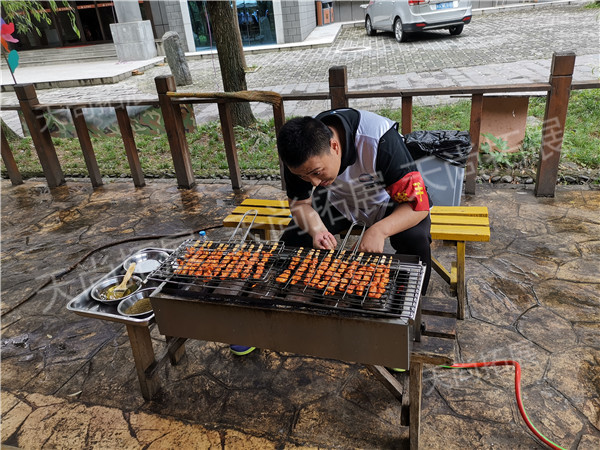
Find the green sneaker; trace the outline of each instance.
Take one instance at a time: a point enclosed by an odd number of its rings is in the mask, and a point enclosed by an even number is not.
[[[230,345],[230,349],[233,354],[238,356],[242,356],[246,355],[250,353],[256,349],[256,347],[252,347],[239,345]]]

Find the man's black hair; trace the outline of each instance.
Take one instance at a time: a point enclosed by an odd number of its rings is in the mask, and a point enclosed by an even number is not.
[[[284,164],[290,167],[295,168],[300,166],[306,162],[311,157],[320,155],[329,149],[331,139],[333,135],[330,129],[322,122],[309,116],[291,118],[281,129],[277,138],[277,146],[279,155]]]

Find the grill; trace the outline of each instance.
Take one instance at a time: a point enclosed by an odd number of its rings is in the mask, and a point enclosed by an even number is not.
[[[419,301],[425,268],[416,256],[360,253],[347,247],[350,229],[338,252],[286,247],[282,242],[246,240],[252,224],[239,242],[232,242],[238,226],[229,241],[208,242],[189,240],[182,243],[148,278],[160,286],[150,298],[158,327],[162,335],[255,346],[268,349],[391,367],[409,368],[413,337],[419,334]],[[365,230],[364,226],[358,242]]]
[[[204,242],[189,240],[181,244],[159,268],[150,274],[149,279],[162,284],[161,292],[202,301],[215,301],[250,304],[275,307],[298,307],[307,309],[365,316],[413,319],[418,305],[424,269],[417,257],[398,255],[367,254],[344,250],[328,251],[300,248],[285,248],[282,242]]]
[[[347,237],[337,251],[322,251],[300,248],[286,248],[282,242],[247,241],[250,228],[238,242],[232,241],[237,229],[229,241],[206,242],[187,240],[174,250],[158,249],[145,249],[140,252],[159,250],[170,255],[143,282],[155,289],[150,298],[154,313],[142,319],[120,315],[116,306],[101,304],[91,298],[91,286],[68,303],[68,309],[84,316],[126,323],[145,398],[150,398],[153,387],[151,379],[158,366],[153,362],[150,370],[148,357],[153,351],[147,326],[155,320],[161,333],[171,342],[177,337],[256,346],[267,349],[388,367],[409,368],[413,338],[420,335],[419,301],[424,272],[424,267],[417,257],[361,253],[347,249]],[[119,264],[104,278],[124,274],[123,264]]]

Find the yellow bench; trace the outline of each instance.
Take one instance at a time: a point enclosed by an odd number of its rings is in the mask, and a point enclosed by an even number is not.
[[[465,311],[466,291],[465,262],[465,246],[467,241],[490,241],[490,229],[487,207],[475,206],[470,207],[454,206],[434,206],[431,211],[431,234],[433,240],[442,240],[446,244],[456,246],[456,259],[451,264],[450,270],[446,269],[436,258],[432,257],[432,267],[450,286],[457,293],[457,317],[463,320]],[[227,227],[237,227],[246,212],[252,210],[259,211],[255,219],[253,214],[248,214],[243,221],[249,224],[254,220],[252,231],[259,233],[262,239],[271,240],[271,231],[282,230],[289,224],[291,217],[287,200],[247,199],[223,220],[223,225]]]

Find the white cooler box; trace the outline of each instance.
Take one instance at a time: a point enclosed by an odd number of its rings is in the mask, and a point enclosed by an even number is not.
[[[464,167],[459,167],[434,156],[426,156],[415,161],[417,167],[423,178],[432,201],[433,205],[440,206],[460,206],[464,175]]]

